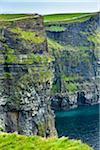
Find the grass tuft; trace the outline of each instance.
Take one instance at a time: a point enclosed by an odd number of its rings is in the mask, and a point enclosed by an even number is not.
[[[36,136],[28,136],[30,137],[26,136],[18,135],[14,133],[12,134],[11,134],[4,133],[0,134],[0,150],[92,150],[92,148],[91,148],[87,145],[82,143],[80,140],[76,141],[77,140],[71,140],[66,137],[58,138],[54,137],[50,138],[43,138]]]

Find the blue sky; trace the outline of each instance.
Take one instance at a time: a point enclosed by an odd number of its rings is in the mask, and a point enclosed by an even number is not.
[[[100,0],[0,0],[0,2],[72,2],[70,1],[75,2],[85,2],[83,1],[88,2],[96,2]]]
[[[34,13],[45,14],[60,13],[64,13],[81,12],[93,12],[100,11],[99,2],[99,0],[0,0],[0,13]]]

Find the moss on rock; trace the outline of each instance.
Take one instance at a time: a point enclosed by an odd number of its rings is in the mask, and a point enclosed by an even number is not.
[[[62,32],[66,30],[67,29],[63,26],[55,25],[50,26],[46,27],[46,31],[55,32]]]
[[[45,39],[45,37],[41,36],[40,33],[31,31],[25,31],[20,28],[13,28],[12,27],[11,32],[18,34],[19,34],[19,37],[27,41],[27,40],[34,43],[43,43]]]

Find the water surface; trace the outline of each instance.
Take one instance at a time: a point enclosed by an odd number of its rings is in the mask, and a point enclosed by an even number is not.
[[[56,112],[56,126],[58,133],[59,136],[67,136],[71,138],[77,139],[81,139],[84,142],[91,146],[96,150],[99,150],[99,124],[99,104],[91,106],[82,106],[78,108],[72,110],[66,111],[64,111]]]

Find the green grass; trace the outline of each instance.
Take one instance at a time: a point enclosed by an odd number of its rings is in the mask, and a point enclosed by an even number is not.
[[[25,31],[20,28],[12,28],[11,31],[12,32],[20,35],[18,36],[22,39],[26,40],[27,42],[27,40],[31,42],[39,44],[44,42],[45,38],[44,36],[40,35],[40,33],[38,33],[30,31]]]
[[[4,75],[5,78],[12,78],[12,73],[8,72],[5,72]],[[3,129],[2,128],[2,130],[3,130]]]
[[[85,144],[84,145],[81,141],[77,140],[79,141],[73,140],[69,140],[69,139],[64,137],[60,138],[59,139],[54,137],[50,138],[43,138],[36,136],[29,136],[31,137],[14,134],[11,134],[3,133],[1,134],[0,135],[0,150],[92,150],[92,148],[91,148]]]
[[[33,15],[29,14],[0,14],[0,21],[11,21],[23,19],[31,17],[33,17]]]
[[[96,32],[89,36],[88,39],[90,41],[96,44],[99,44],[100,42],[100,31],[96,31]]]
[[[57,92],[58,94],[59,88],[57,85],[58,84],[54,84],[53,82],[50,94],[54,96]]]
[[[55,25],[54,27],[54,25],[52,26],[46,27],[46,31],[57,32],[62,32],[66,30],[66,28],[62,26]]]
[[[54,49],[59,50],[64,50],[65,49],[64,46],[63,46],[56,41],[56,40],[49,38],[47,40],[49,49],[53,49],[56,50]]]
[[[78,85],[78,83],[73,83],[69,82],[71,83],[66,83],[66,88],[68,91],[73,93],[73,92],[77,91]]]
[[[24,55],[21,59],[19,56],[18,63],[18,64],[22,64],[20,63],[25,64],[45,64],[49,63],[54,60],[53,56],[49,55],[45,53],[46,54],[41,55],[37,54],[30,54],[26,55],[26,58],[24,58]]]
[[[60,22],[70,22],[77,21],[75,22],[79,21],[83,21],[91,17],[91,16],[97,14],[95,13],[72,13],[70,14],[58,14],[44,15],[44,22],[48,24],[56,23],[56,24]],[[34,18],[35,15],[33,14],[0,14],[0,21],[13,21],[29,18]]]
[[[62,77],[63,80],[66,81],[73,81],[78,80],[78,75],[70,75],[70,76],[63,74]]]
[[[0,65],[4,63],[5,62],[4,57],[2,54],[0,57]]]
[[[71,22],[79,22],[84,21],[88,19],[92,16],[96,14],[97,13],[73,13],[69,14],[56,14],[48,15],[44,15],[44,20],[45,24],[52,24],[56,23],[56,24],[60,22],[60,23]]]

